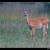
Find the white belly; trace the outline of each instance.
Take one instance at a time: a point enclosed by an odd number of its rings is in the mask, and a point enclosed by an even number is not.
[[[41,29],[41,27],[37,27],[34,29]]]

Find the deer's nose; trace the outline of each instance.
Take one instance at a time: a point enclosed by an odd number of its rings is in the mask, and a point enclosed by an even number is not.
[[[26,14],[25,17],[27,16]]]

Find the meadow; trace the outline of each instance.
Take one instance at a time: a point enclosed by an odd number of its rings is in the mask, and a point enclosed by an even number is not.
[[[49,24],[49,28],[45,30],[47,31],[47,33],[46,38],[44,42],[42,42],[43,37],[43,33],[41,29],[36,29],[35,31],[35,35],[34,40],[36,41],[33,41],[33,37],[31,38],[31,42],[29,41],[30,37],[30,36],[29,32],[30,34],[29,29],[27,25],[26,21],[24,17],[24,12],[23,14],[22,9],[19,5],[19,8],[17,10],[14,8],[11,9],[11,8],[7,6],[7,9],[4,4],[3,9],[1,6],[0,10],[1,8],[2,10],[0,13],[0,48],[49,48],[50,46],[50,22]],[[50,15],[45,16],[47,15],[46,14],[36,15],[34,17],[32,13],[29,13],[29,18],[34,18],[39,17],[43,17],[43,16],[49,19],[50,21],[50,16],[49,18]],[[26,6],[27,10],[29,7],[30,6]],[[15,10],[12,10],[13,9]],[[4,12],[4,10],[5,10],[5,11]],[[7,11],[6,12],[6,10],[7,10]],[[14,12],[11,12],[12,11]],[[30,16],[31,16],[32,17],[30,17]]]

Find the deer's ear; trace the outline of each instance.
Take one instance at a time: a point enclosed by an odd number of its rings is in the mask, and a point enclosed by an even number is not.
[[[22,12],[25,12],[25,9],[22,9]]]
[[[28,14],[29,13],[32,11],[28,10]]]

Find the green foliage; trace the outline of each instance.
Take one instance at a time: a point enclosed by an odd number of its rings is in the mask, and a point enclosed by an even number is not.
[[[49,5],[50,5],[50,2],[44,2],[44,4]]]
[[[0,29],[1,33],[2,32],[4,31],[4,27],[3,25]]]

